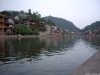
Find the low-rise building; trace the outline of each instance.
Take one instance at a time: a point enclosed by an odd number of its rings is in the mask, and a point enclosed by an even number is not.
[[[13,20],[6,17],[6,15],[0,13],[0,35],[5,35],[9,30],[11,32],[12,29],[14,24]],[[11,22],[11,23],[10,24],[10,22]],[[12,22],[13,22],[13,23],[12,24]]]

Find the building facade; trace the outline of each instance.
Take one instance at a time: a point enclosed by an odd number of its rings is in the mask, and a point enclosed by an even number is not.
[[[8,21],[11,21],[11,19],[9,19],[4,15],[0,13],[0,35],[4,35],[8,33],[6,32],[10,32],[10,34],[13,27],[14,22],[13,24]],[[13,20],[12,19],[12,21],[13,21]]]

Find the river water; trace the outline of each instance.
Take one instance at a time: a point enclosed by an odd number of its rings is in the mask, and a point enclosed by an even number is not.
[[[82,64],[95,53],[100,50],[100,38],[77,38],[72,36],[66,37],[58,37],[52,36],[54,37],[44,37],[26,38],[5,38],[7,39],[1,38],[0,41],[0,75],[69,75],[77,68]]]

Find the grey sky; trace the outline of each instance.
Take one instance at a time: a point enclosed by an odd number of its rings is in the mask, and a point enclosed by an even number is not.
[[[19,10],[17,11],[21,10],[28,11],[28,9],[31,9],[32,11],[36,11],[40,13],[42,16],[42,17],[50,15],[57,17],[60,17],[73,22],[76,26],[80,28],[84,28],[85,26],[90,24],[96,21],[99,21],[100,19],[100,0],[0,0],[0,11],[7,10]]]

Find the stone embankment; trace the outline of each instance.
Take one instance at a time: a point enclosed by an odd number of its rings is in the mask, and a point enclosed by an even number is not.
[[[78,68],[71,74],[74,75],[100,75],[100,52],[95,53],[90,59],[89,59]]]

